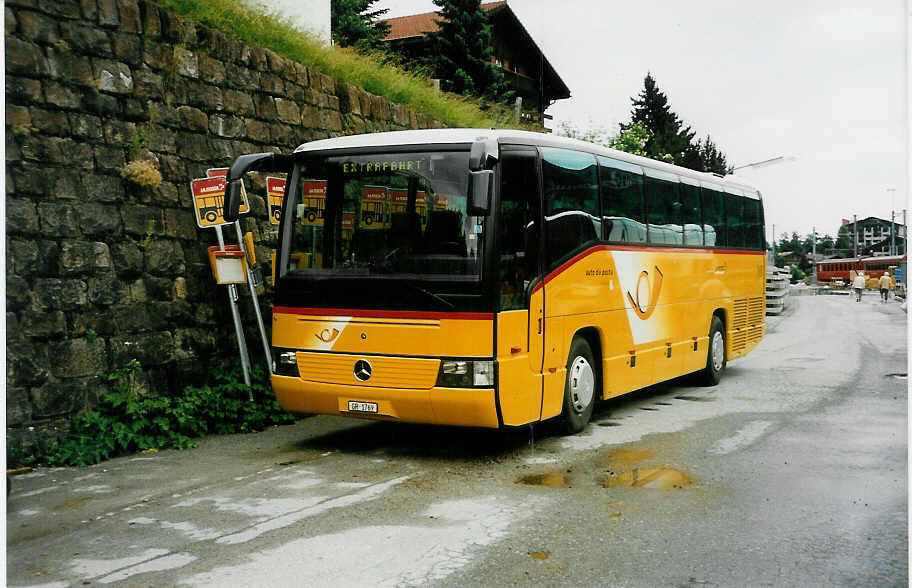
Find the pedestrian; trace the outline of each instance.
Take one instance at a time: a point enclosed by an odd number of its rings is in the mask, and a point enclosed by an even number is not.
[[[879,285],[882,302],[887,302],[888,300],[889,291],[892,287],[892,280],[888,272],[884,272],[879,281]]]
[[[858,272],[853,282],[853,288],[856,294],[856,302],[860,302],[862,297],[862,293],[865,287],[866,283],[865,277],[863,272]]]

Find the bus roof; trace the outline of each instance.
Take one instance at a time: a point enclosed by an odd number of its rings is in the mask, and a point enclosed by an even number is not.
[[[518,144],[575,149],[661,171],[670,172],[697,182],[708,188],[735,193],[759,199],[760,195],[756,188],[735,180],[729,176],[721,177],[714,174],[696,171],[575,139],[536,132],[508,129],[482,129],[461,128],[449,129],[411,130],[354,135],[318,140],[301,144],[294,153],[341,149],[345,149],[436,144],[441,145],[449,144],[466,146],[480,139],[495,139],[501,144]]]

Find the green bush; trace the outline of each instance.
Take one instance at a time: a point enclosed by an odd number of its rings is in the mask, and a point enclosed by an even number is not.
[[[24,445],[9,444],[7,455],[8,467],[43,465],[85,466],[119,455],[145,450],[167,448],[185,449],[197,446],[196,438],[208,434],[225,434],[257,431],[276,425],[294,422],[294,417],[280,408],[262,369],[255,365],[251,374],[251,386],[254,402],[248,400],[247,387],[241,380],[240,369],[213,371],[212,384],[201,387],[187,387],[180,396],[137,395],[132,389],[135,374],[142,370],[135,360],[106,377],[112,384],[113,391],[101,397],[97,408],[73,417],[70,437],[63,441],[40,441]]]

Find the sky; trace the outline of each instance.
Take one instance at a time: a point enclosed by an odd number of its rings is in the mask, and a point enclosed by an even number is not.
[[[738,166],[783,156],[779,163],[736,170],[735,176],[762,191],[766,214],[767,238],[793,232],[835,235],[843,218],[875,216],[889,220],[894,208],[901,223],[903,208],[909,208],[908,119],[908,8],[902,0],[770,0],[747,3],[715,0],[612,2],[601,0],[508,0],[509,5],[570,89],[572,98],[556,102],[547,112],[553,116],[555,129],[565,120],[580,128],[604,128],[615,134],[618,123],[630,121],[631,98],[641,92],[646,72],[651,72],[674,112],[702,138],[709,134],[731,165]],[[378,0],[376,8],[390,8],[387,18],[436,10],[431,0]]]

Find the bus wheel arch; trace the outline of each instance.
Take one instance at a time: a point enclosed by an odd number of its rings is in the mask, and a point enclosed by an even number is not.
[[[597,331],[591,327],[576,331],[570,345],[566,367],[565,385],[560,424],[561,430],[566,434],[573,434],[582,431],[590,420],[596,400],[601,398],[601,347]]]
[[[708,340],[706,365],[698,374],[699,382],[706,386],[714,386],[718,384],[727,364],[727,348],[728,340],[725,322],[725,312],[718,308],[711,317]]]

